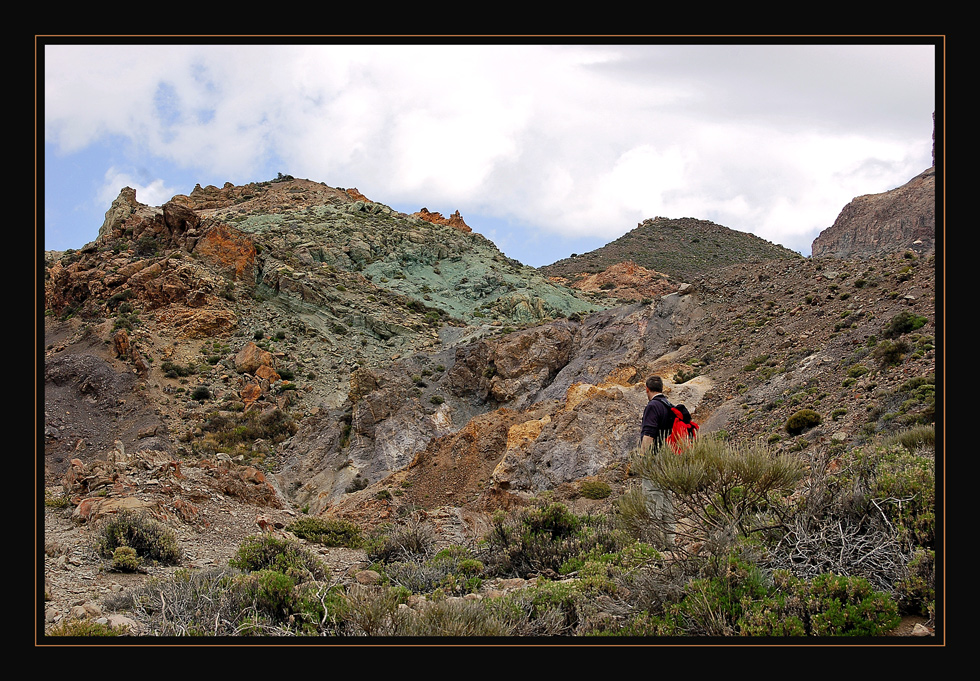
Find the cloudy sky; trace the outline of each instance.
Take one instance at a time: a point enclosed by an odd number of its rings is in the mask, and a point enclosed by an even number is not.
[[[423,207],[448,215],[458,209],[468,224],[512,257],[535,267],[596,248],[655,216],[701,218],[757,235],[809,256],[812,241],[853,197],[898,187],[930,166],[938,52],[935,44],[886,44],[879,38],[864,44],[642,44],[383,44],[58,44],[42,40],[39,68],[43,114],[44,249],[64,250],[94,240],[110,204],[123,186],[135,187],[140,202],[157,206],[200,185],[264,181],[283,173],[340,187],[357,187],[365,196],[408,213]]]

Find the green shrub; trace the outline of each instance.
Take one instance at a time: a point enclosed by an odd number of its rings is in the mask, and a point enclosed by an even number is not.
[[[885,338],[896,338],[902,335],[918,329],[922,327],[928,322],[927,318],[916,315],[908,311],[903,311],[891,319],[888,325],[882,332]]]
[[[159,245],[155,238],[147,235],[148,236],[142,236],[137,242],[134,249],[137,255],[144,256],[152,256],[158,254]]]
[[[355,585],[344,594],[344,628],[354,636],[392,636],[400,633],[408,614],[398,607],[405,602],[406,595],[401,589],[381,588],[371,588]]]
[[[874,591],[866,579],[825,574],[815,577],[805,590],[807,606],[811,613],[809,625],[811,635],[819,636],[873,636],[880,635],[896,627],[900,621],[896,603],[886,594]]]
[[[692,635],[721,636],[734,634],[747,604],[765,597],[767,593],[763,575],[759,568],[736,554],[732,553],[721,560],[721,565],[711,570],[716,574],[692,580],[685,585],[683,597],[676,610],[684,624],[685,633]]]
[[[896,585],[896,591],[902,612],[932,617],[935,613],[935,551],[918,548],[906,566],[906,572]]]
[[[741,635],[752,636],[880,636],[895,628],[900,622],[897,603],[885,593],[875,591],[867,580],[859,577],[840,576],[830,573],[819,575],[811,581],[801,580],[783,572],[774,574],[776,586],[768,596],[746,603],[745,612],[738,622]]]
[[[574,582],[559,582],[539,581],[535,586],[528,590],[531,597],[530,604],[530,616],[532,620],[557,619],[561,628],[562,633],[571,633],[580,620],[579,609],[584,595]]]
[[[192,365],[180,365],[171,361],[165,361],[161,363],[161,369],[166,377],[171,378],[176,378],[185,377],[194,374],[196,371],[196,367]]]
[[[900,539],[906,546],[932,548],[935,540],[935,503],[936,499],[935,454],[933,450],[916,449],[912,451],[901,445],[875,447],[871,452],[862,452],[859,456],[859,465],[866,470],[864,479],[871,497],[877,500],[876,506],[885,514],[898,533]]]
[[[543,573],[559,573],[569,560],[594,550],[603,553],[615,552],[629,540],[610,520],[600,515],[577,516],[560,503],[551,503],[538,508],[523,511],[513,517],[500,512],[494,515],[490,532],[483,540],[484,551],[482,559],[490,575],[525,577]]]
[[[677,384],[682,384],[698,376],[698,371],[695,367],[689,370],[682,369],[676,373],[672,381]]]
[[[893,341],[885,339],[879,342],[872,351],[872,355],[882,368],[899,365],[903,361],[905,356],[909,353],[910,347],[904,339]]]
[[[198,386],[193,390],[191,394],[191,398],[196,401],[201,402],[211,399],[212,396],[210,390],[205,386]]]
[[[404,589],[410,593],[433,594],[438,598],[446,596],[459,596],[476,592],[482,583],[484,564],[475,558],[469,549],[453,544],[430,557],[411,556],[407,554],[393,554],[396,560],[375,564],[375,568],[382,574],[387,583]]]
[[[274,620],[286,620],[294,607],[294,589],[296,585],[296,581],[293,577],[276,570],[262,569],[237,577],[234,589],[239,591],[238,596],[250,602],[257,612],[261,613]]]
[[[335,519],[327,519],[316,517],[307,517],[296,521],[287,526],[286,529],[302,539],[327,546],[355,548],[359,547],[363,541],[360,528],[350,521]]]
[[[543,507],[526,512],[521,519],[528,532],[540,534],[545,533],[554,538],[559,539],[571,536],[581,527],[582,520],[561,503],[552,503]]]
[[[179,570],[168,578],[151,578],[131,592],[111,598],[106,605],[117,610],[132,610],[155,636],[227,636],[337,633],[339,619],[343,617],[344,601],[338,589],[321,582],[299,582],[299,576],[265,568],[245,575],[232,567],[196,570]]]
[[[248,572],[254,572],[262,570],[273,570],[295,578],[299,581],[310,579],[325,581],[329,578],[329,569],[318,557],[297,543],[267,535],[247,537],[239,546],[233,558],[228,561],[230,566]]]
[[[913,452],[922,447],[934,448],[935,444],[935,427],[932,423],[913,427],[887,437],[882,442],[883,446],[888,447],[898,444]]]
[[[818,413],[810,409],[802,409],[789,417],[785,425],[786,430],[789,434],[794,436],[799,434],[808,429],[815,427],[821,423],[821,418]]]
[[[171,528],[143,513],[122,512],[106,520],[99,529],[96,540],[97,551],[102,557],[112,559],[117,548],[124,546],[133,549],[139,557],[167,564],[177,564],[181,559],[182,553],[178,545],[176,534]]]
[[[434,550],[435,541],[431,528],[416,519],[411,519],[404,523],[384,528],[365,542],[365,549],[371,560],[387,563],[408,560],[415,560],[428,558]]]
[[[124,301],[128,300],[134,296],[134,291],[130,289],[126,289],[115,294],[108,299],[107,304],[110,310],[114,310]]]
[[[455,600],[440,600],[433,602],[418,613],[414,613],[400,622],[399,635],[422,637],[435,636],[468,637],[499,637],[513,635],[515,628],[513,623],[478,601]]]
[[[72,505],[71,497],[67,490],[63,490],[60,494],[56,495],[49,490],[45,490],[45,494],[44,503],[46,507],[55,508],[66,508]]]
[[[579,493],[584,497],[597,500],[607,498],[611,495],[611,487],[606,483],[602,481],[591,481],[587,480],[581,482],[579,486]]]
[[[746,536],[769,522],[768,515],[781,508],[781,495],[790,493],[804,474],[804,467],[798,458],[788,454],[775,455],[767,444],[762,442],[732,443],[713,437],[702,436],[679,455],[668,447],[635,452],[630,469],[663,499],[659,500],[636,487],[616,502],[623,522],[643,541],[664,542],[675,536],[686,544],[707,542],[716,538]],[[675,518],[685,518],[685,523],[677,523]]]
[[[133,572],[138,571],[141,566],[141,562],[135,550],[128,546],[119,546],[113,551],[112,558],[112,568],[119,571],[128,572]]]
[[[198,446],[208,452],[223,452],[232,456],[241,455],[249,459],[256,455],[252,445],[258,440],[264,440],[274,445],[283,441],[295,433],[297,428],[295,420],[287,413],[279,409],[266,411],[254,410],[235,415],[223,411],[209,414],[203,426],[205,436]]]

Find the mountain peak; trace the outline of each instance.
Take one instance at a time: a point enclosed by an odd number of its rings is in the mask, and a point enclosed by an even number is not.
[[[591,252],[564,259],[540,269],[549,276],[560,276],[570,281],[587,274],[595,274],[615,264],[629,261],[648,269],[663,273],[676,280],[687,280],[710,271],[733,264],[799,258],[799,254],[749,233],[737,231],[710,221],[693,218],[670,218],[660,216],[643,220],[633,230],[604,246]]]

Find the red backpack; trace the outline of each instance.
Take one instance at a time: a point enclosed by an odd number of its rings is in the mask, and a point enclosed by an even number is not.
[[[674,450],[678,454],[695,439],[699,427],[696,422],[692,421],[691,416],[688,410],[683,404],[675,406],[664,400],[673,413],[674,417],[672,428],[670,433],[667,437],[667,442]]]

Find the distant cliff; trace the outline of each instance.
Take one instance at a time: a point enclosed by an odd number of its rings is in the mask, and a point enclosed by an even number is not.
[[[848,258],[911,250],[924,254],[935,250],[936,213],[935,165],[902,186],[883,193],[858,196],[845,206],[832,226],[819,234],[812,244],[812,257],[826,256]]]

